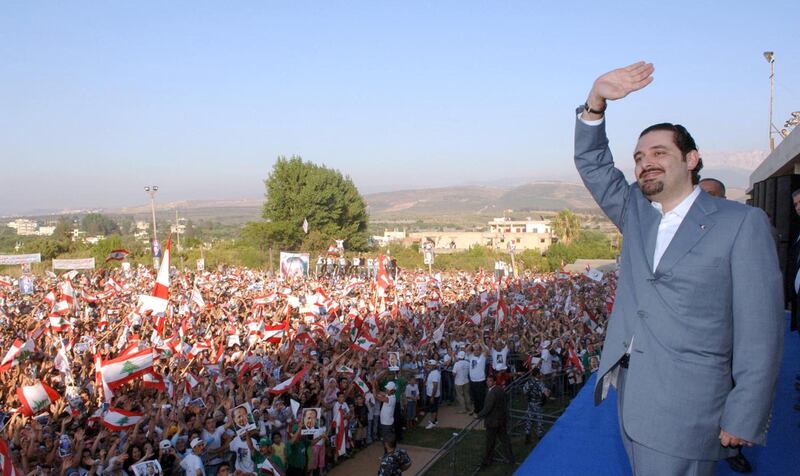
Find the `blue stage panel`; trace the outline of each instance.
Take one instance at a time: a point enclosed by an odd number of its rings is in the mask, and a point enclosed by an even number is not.
[[[629,476],[631,470],[620,439],[614,390],[610,390],[608,398],[598,407],[593,406],[593,390],[596,376],[593,376],[570,405],[563,415],[518,469],[516,475],[540,475],[544,476],[567,475],[574,476],[587,475]],[[773,416],[766,447],[747,448],[743,452],[754,467],[754,475],[800,475],[800,412],[793,411],[793,405],[798,402],[799,392],[794,388],[795,376],[800,370],[800,338],[797,333],[788,333],[788,319],[784,353],[773,410]],[[738,475],[722,460],[717,467],[717,475]]]

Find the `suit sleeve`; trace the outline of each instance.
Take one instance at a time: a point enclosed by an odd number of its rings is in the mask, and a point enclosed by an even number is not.
[[[483,408],[478,415],[478,418],[485,418],[492,410],[494,406],[495,402],[495,391],[489,391],[486,396]]]
[[[727,397],[720,425],[723,430],[735,436],[757,444],[764,444],[782,355],[785,320],[783,306],[782,279],[767,217],[760,209],[750,207],[733,244],[731,262],[733,330],[732,375],[735,385]]]
[[[630,192],[630,187],[621,171],[615,167],[605,131],[605,121],[598,125],[588,125],[576,118],[575,141],[575,164],[584,184],[603,211],[618,228],[622,230],[624,213]]]

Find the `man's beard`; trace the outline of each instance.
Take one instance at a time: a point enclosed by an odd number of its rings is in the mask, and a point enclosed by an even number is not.
[[[648,197],[661,193],[664,189],[664,183],[659,180],[649,180],[651,181],[640,182],[640,188],[643,194]]]

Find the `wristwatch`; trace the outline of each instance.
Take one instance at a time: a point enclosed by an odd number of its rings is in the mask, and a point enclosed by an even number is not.
[[[585,111],[593,114],[604,115],[605,111],[607,108],[607,101],[601,110],[595,110],[591,108],[590,108],[587,101],[582,105],[577,108],[576,112],[579,114],[583,113]]]

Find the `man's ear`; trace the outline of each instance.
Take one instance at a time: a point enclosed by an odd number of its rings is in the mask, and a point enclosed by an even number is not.
[[[686,154],[687,170],[691,171],[696,170],[700,162],[700,158],[698,150],[693,150]]]

